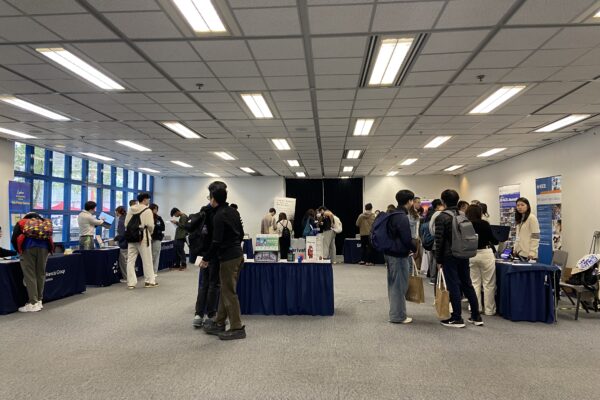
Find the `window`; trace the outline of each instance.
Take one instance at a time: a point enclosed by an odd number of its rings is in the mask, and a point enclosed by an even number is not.
[[[111,210],[111,192],[109,189],[106,189],[102,190],[102,211],[106,212],[110,212]]]
[[[19,171],[24,172],[26,169],[26,145],[21,143],[15,142],[14,155],[14,167],[15,171]]]
[[[64,210],[64,183],[60,182],[52,182],[51,187],[51,210]]]
[[[97,177],[98,179],[98,163],[94,161],[89,161],[88,164],[88,182],[91,183],[96,183],[98,182]]]
[[[72,157],[71,172],[71,179],[81,181],[82,179],[82,158]]]
[[[64,178],[65,176],[65,155],[61,153],[56,152],[52,152],[52,175],[53,177]]]
[[[122,206],[124,205],[123,200],[123,192],[121,191],[116,191],[115,196],[115,208],[118,206]]]
[[[135,175],[134,171],[130,171],[132,170],[128,171],[128,178],[127,187],[131,189],[135,188],[134,187],[134,175]]]
[[[109,186],[111,185],[111,166],[107,165],[104,165],[102,170],[103,184]]]
[[[119,187],[123,187],[123,182],[124,178],[123,173],[123,169],[121,168],[116,168],[116,186]]]
[[[63,242],[63,226],[64,216],[62,215],[53,215],[55,214],[51,215],[51,219],[53,227],[53,241],[56,242]]]
[[[45,149],[36,147],[34,150],[34,173],[36,174],[43,175],[45,172]]]
[[[44,196],[45,183],[43,180],[36,179],[33,180],[32,201],[32,209],[44,209],[44,200],[43,202]]]
[[[137,186],[138,190],[143,190],[144,188],[144,178],[142,173],[140,172],[138,172],[138,182]]]
[[[150,184],[151,180],[151,176],[150,175],[146,175],[146,191],[150,192],[149,191],[151,190],[151,186]]]
[[[69,240],[72,241],[78,241],[79,239],[80,228],[79,228],[77,220],[78,216],[79,215],[71,215],[70,218],[70,225]]]
[[[15,177],[13,180],[13,181],[18,182],[24,182],[22,183],[26,182],[26,179],[24,177]]]
[[[81,210],[82,203],[81,198],[82,200],[82,186],[73,184],[71,185],[71,189],[70,210],[73,211],[77,211]]]
[[[134,193],[132,192],[127,192],[127,206],[129,203],[129,201],[134,199]]]
[[[87,190],[87,201],[93,201],[97,203],[97,188],[95,187],[88,187]]]

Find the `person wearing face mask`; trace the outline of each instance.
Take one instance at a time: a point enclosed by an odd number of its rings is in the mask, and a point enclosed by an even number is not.
[[[540,229],[537,217],[531,213],[531,207],[528,199],[522,197],[516,200],[516,211],[515,215],[516,231],[516,238],[513,250],[513,255],[524,258],[530,261],[536,261],[538,258],[538,253],[540,238]]]
[[[156,278],[157,276],[160,258],[160,254],[162,245],[162,241],[164,237],[165,224],[163,219],[158,214],[159,209],[158,205],[152,203],[149,207],[153,213],[154,223],[155,224],[153,232],[151,236],[152,240],[152,256],[154,273]]]

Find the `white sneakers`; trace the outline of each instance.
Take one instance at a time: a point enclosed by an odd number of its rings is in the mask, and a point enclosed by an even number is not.
[[[34,304],[28,303],[22,307],[21,307],[17,310],[20,312],[36,312],[41,311],[41,310],[43,307],[40,302]]]

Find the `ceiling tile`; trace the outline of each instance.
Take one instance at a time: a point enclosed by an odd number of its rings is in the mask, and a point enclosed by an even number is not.
[[[400,27],[404,30],[426,30],[432,27],[444,5],[444,2],[406,2],[408,3],[390,4],[378,4],[373,23],[373,31],[377,32],[384,31],[396,31]]]
[[[312,34],[341,33],[347,33],[368,32],[373,7],[370,5],[343,5],[345,6],[319,7],[309,7],[308,12],[309,16],[310,30]]]
[[[131,12],[127,13],[111,13],[105,14],[108,19],[127,36],[132,39],[143,38],[173,38],[182,36],[180,32],[165,14],[161,12]]]
[[[245,35],[252,36],[287,35],[300,34],[300,23],[297,8],[268,8],[266,9],[235,9],[234,12],[241,28]]]

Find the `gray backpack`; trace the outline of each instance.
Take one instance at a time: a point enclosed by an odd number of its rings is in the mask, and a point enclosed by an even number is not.
[[[450,211],[443,211],[447,214],[453,217],[452,226],[452,237],[451,252],[453,257],[464,259],[468,259],[473,257],[477,254],[478,244],[478,236],[471,222],[463,215],[459,213],[456,215]]]

